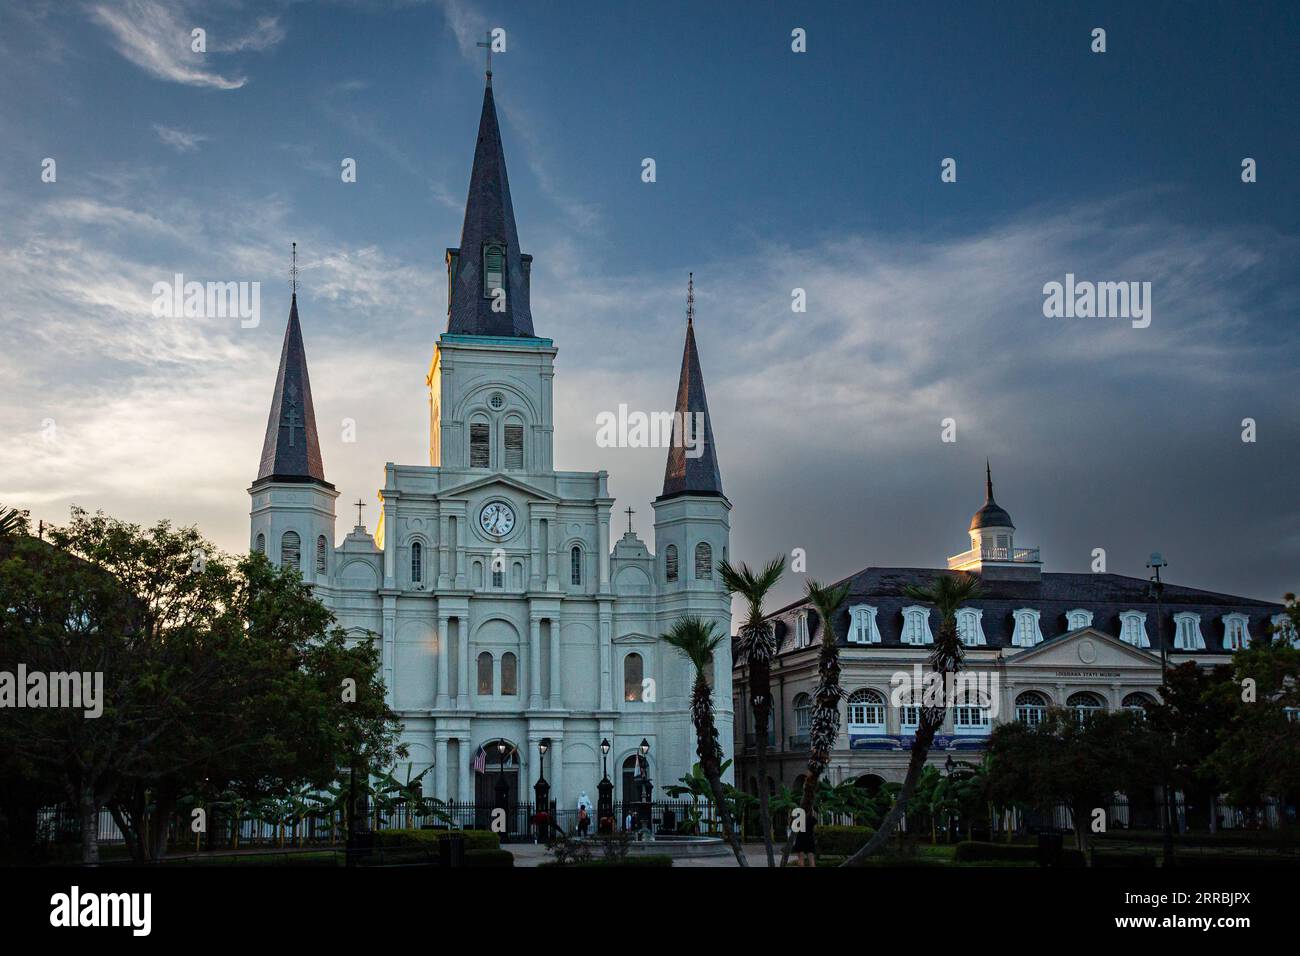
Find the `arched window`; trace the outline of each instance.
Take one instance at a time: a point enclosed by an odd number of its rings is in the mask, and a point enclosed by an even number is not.
[[[522,470],[524,466],[524,425],[516,420],[510,420],[505,423],[503,430],[504,448],[504,467],[508,470]]]
[[[496,289],[504,288],[505,264],[505,247],[499,243],[486,243],[483,248],[483,295],[487,298],[492,298]]]
[[[322,574],[327,573],[327,563],[328,545],[325,536],[322,535],[317,537],[316,548],[316,556],[315,569],[317,573]]]
[[[806,693],[798,693],[793,700],[793,708],[796,734],[807,734],[810,730],[812,707],[812,697]]]
[[[1072,631],[1092,626],[1093,621],[1093,612],[1083,609],[1075,609],[1067,612],[1067,631]]]
[[[624,656],[623,667],[624,700],[628,702],[638,702],[642,700],[643,688],[643,659],[640,654],[633,652]]]
[[[1081,723],[1088,719],[1093,715],[1105,711],[1105,705],[1103,701],[1098,695],[1087,692],[1080,692],[1070,696],[1066,702],[1066,707],[1073,712],[1076,720]]]
[[[514,696],[518,694],[517,681],[517,658],[514,653],[508,652],[501,657],[501,695],[506,696]]]
[[[964,646],[984,646],[986,642],[982,628],[982,610],[975,608],[960,608],[956,614],[956,626],[959,639]]]
[[[1032,647],[1044,639],[1039,625],[1040,617],[1040,612],[1034,609],[1024,608],[1014,612],[1014,629],[1012,637],[1012,645],[1023,647]]]
[[[493,692],[493,657],[491,653],[484,651],[477,656],[477,693],[482,696],[490,696]]]
[[[419,541],[412,543],[411,550],[411,580],[413,584],[420,584],[423,580],[423,556],[422,545]]]
[[[582,585],[582,552],[580,547],[576,545],[571,548],[570,558],[571,568],[571,585]]]
[[[1175,633],[1174,648],[1192,650],[1206,648],[1200,628],[1200,618],[1198,614],[1191,612],[1179,612],[1174,615]]]
[[[849,643],[859,643],[864,644],[881,642],[881,637],[876,622],[877,608],[867,605],[859,605],[850,608],[850,627],[848,638]]]
[[[492,589],[502,589],[504,586],[504,570],[500,562],[494,562],[491,574]]]
[[[1150,695],[1139,691],[1126,695],[1123,699],[1121,704],[1123,711],[1136,713],[1145,718],[1148,708],[1156,704],[1156,700]]]
[[[665,549],[665,575],[667,581],[673,582],[678,580],[678,554],[676,546],[670,544]]]
[[[1121,631],[1120,636],[1123,641],[1137,647],[1151,647],[1146,634],[1145,624],[1146,613],[1134,610],[1130,610],[1120,613]]]
[[[1232,612],[1223,616],[1224,632],[1224,650],[1235,651],[1250,646],[1250,637],[1248,627],[1248,616],[1240,612]]]
[[[695,549],[695,578],[701,580],[711,580],[713,576],[712,546],[705,542],[699,542]]]
[[[266,537],[264,533],[259,533],[256,538],[255,549],[256,553],[261,554],[265,554],[266,550]]]
[[[1044,695],[1034,691],[1028,691],[1017,695],[1015,702],[1015,710],[1016,720],[1033,728],[1040,724],[1046,713],[1048,704]]]
[[[920,645],[933,643],[933,637],[929,624],[929,609],[922,606],[908,606],[902,610],[903,620],[902,642],[906,644]]]
[[[969,690],[961,697],[954,710],[954,729],[957,734],[988,734],[990,730],[990,710],[986,698],[979,691]]]
[[[885,733],[885,717],[884,698],[879,692],[869,689],[861,689],[852,693],[848,699],[848,727],[850,734]]]
[[[484,421],[472,421],[470,425],[470,443],[469,464],[470,468],[489,468],[491,463],[490,442],[490,425]]]
[[[299,535],[293,531],[286,531],[282,537],[281,546],[281,566],[295,568],[300,569],[300,556],[301,544]]]

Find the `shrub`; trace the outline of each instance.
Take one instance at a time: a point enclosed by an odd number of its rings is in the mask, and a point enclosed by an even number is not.
[[[507,850],[497,849],[466,849],[464,862],[467,867],[513,867],[514,863],[513,855]]]
[[[864,826],[818,825],[815,829],[816,851],[818,855],[825,854],[843,856],[850,856],[866,844],[875,832],[873,828]]]
[[[375,831],[375,838],[378,845],[386,847],[420,845],[425,845],[436,851],[441,837],[447,835],[458,835],[464,837],[466,853],[473,850],[500,850],[500,835],[492,831],[467,829],[462,830],[444,829],[391,829]]]

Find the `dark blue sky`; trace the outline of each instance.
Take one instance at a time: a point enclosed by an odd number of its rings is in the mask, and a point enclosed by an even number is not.
[[[616,406],[667,407],[675,387],[686,271],[697,273],[700,344],[739,555],[755,558],[803,545],[815,574],[838,577],[866,564],[936,564],[965,547],[965,522],[981,501],[983,457],[993,456],[1002,501],[1054,570],[1085,570],[1092,547],[1107,546],[1113,569],[1138,574],[1147,550],[1165,549],[1184,583],[1274,598],[1300,581],[1295,400],[1299,6],[1292,3],[748,3],[564,4],[185,2],[94,0],[88,3],[5,3],[0,41],[0,320],[15,347],[0,363],[0,424],[10,436],[0,470],[0,499],[61,520],[70,501],[138,518],[195,521],[227,548],[244,546],[246,507],[286,305],[282,281],[291,239],[303,251],[303,320],[319,416],[359,421],[357,444],[342,444],[321,425],[327,470],[349,498],[374,495],[384,460],[420,462],[428,439],[422,375],[446,314],[442,250],[457,243],[482,92],[481,31],[504,26],[509,50],[495,58],[495,84],[522,246],[536,258],[532,303],[537,331],[557,341],[557,460],[561,467],[610,469],[613,492],[645,513],[663,470],[660,453],[595,448],[593,415]],[[177,271],[198,279],[262,281],[267,320],[251,331],[212,323],[160,327],[148,317],[149,286]],[[1041,286],[1070,272],[1096,280],[1153,282],[1153,325],[1043,318]],[[193,24],[208,29],[209,54],[196,59],[185,41]],[[40,182],[40,159],[58,158],[58,184]],[[809,313],[790,313],[791,288],[808,289]],[[956,445],[938,442],[940,419],[959,421]],[[169,461],[142,474],[133,464],[163,449]],[[1240,442],[1243,417],[1259,421],[1259,443]],[[357,159],[358,182],[340,183],[341,158]],[[790,52],[791,28],[806,28],[808,53]],[[957,159],[957,183],[940,183],[940,160]],[[1090,53],[1091,29],[1107,29],[1107,53]],[[1258,161],[1259,182],[1240,182],[1245,156]],[[657,183],[640,182],[642,158],[656,159]]]

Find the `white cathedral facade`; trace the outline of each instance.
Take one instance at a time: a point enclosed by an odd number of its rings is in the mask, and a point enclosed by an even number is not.
[[[531,257],[520,252],[489,72],[460,246],[447,251],[448,320],[427,373],[431,419],[429,464],[385,464],[376,534],[359,524],[340,543],[335,540],[337,490],[327,481],[320,453],[295,293],[289,317],[258,475],[251,487],[251,545],[277,563],[295,565],[351,637],[380,642],[389,704],[402,719],[412,775],[432,767],[422,780],[427,796],[491,805],[499,769],[497,741],[507,743],[504,767],[514,802],[532,802],[534,784],[543,768],[557,806],[571,809],[584,793],[594,804],[606,761],[617,801],[628,795],[626,774],[643,740],[650,744],[646,760],[654,784],[676,781],[698,759],[688,700],[693,676],[688,662],[657,638],[683,614],[698,614],[730,633],[730,601],[715,566],[728,555],[730,502],[723,495],[692,324],[688,322],[675,410],[704,420],[704,454],[688,457],[677,440],[669,451],[663,493],[653,502],[656,555],[630,530],[612,543],[609,474],[556,470],[553,459],[555,344],[533,331],[529,292]],[[712,673],[720,743],[730,751],[733,722],[729,642],[723,642]],[[541,741],[550,741],[543,767],[538,765]]]

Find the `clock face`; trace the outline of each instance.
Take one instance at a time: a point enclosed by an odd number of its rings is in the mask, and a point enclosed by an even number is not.
[[[480,525],[483,531],[489,535],[499,538],[509,534],[515,525],[515,515],[513,509],[507,504],[503,502],[492,502],[485,506],[480,513]]]

